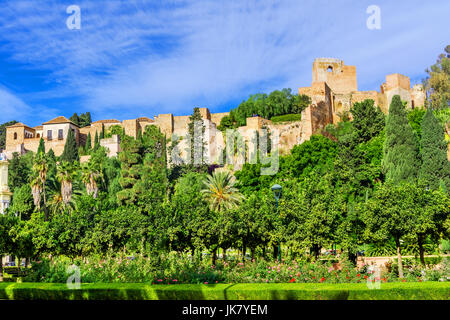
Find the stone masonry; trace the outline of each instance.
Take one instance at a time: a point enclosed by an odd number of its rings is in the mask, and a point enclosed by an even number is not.
[[[314,60],[311,87],[299,87],[299,94],[307,94],[312,100],[311,105],[302,112],[301,120],[291,122],[275,124],[268,120],[257,117],[247,118],[246,126],[236,129],[244,139],[248,149],[251,150],[254,139],[255,131],[261,132],[264,127],[270,132],[277,132],[279,139],[278,146],[281,154],[288,153],[296,144],[300,144],[309,139],[311,135],[322,131],[328,124],[339,122],[344,114],[349,112],[353,103],[369,99],[373,99],[383,112],[387,113],[389,104],[394,94],[399,94],[406,103],[408,108],[422,107],[425,99],[425,93],[421,85],[416,85],[411,88],[409,78],[400,74],[386,75],[386,81],[380,87],[380,91],[358,91],[357,87],[356,66],[346,66],[342,60],[331,58],[319,58]],[[127,135],[135,137],[149,125],[155,125],[169,138],[177,139],[181,157],[186,158],[187,140],[189,116],[175,116],[171,114],[160,114],[152,119],[145,117],[120,121],[115,119],[94,121],[90,126],[80,128],[65,117],[58,117],[33,128],[21,123],[7,127],[5,155],[10,159],[15,151],[22,154],[28,151],[36,152],[38,147],[40,138],[44,139],[46,151],[52,149],[58,157],[62,154],[68,131],[73,130],[78,144],[83,146],[90,132],[93,146],[95,134],[102,131],[107,132],[114,126],[124,130]],[[206,156],[208,163],[217,163],[222,155],[222,151],[225,147],[225,138],[222,132],[217,129],[222,118],[230,113],[212,113],[206,108],[200,108],[205,128],[206,144]],[[120,149],[120,140],[116,134],[112,138],[102,139],[100,144],[109,149],[109,156],[116,156]]]

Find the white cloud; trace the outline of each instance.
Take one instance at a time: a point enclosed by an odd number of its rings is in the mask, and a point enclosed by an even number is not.
[[[13,120],[18,119],[22,119],[28,116],[32,111],[30,107],[24,102],[19,98],[10,92],[0,86],[0,123],[2,123]]]
[[[314,1],[200,0],[194,1],[75,1],[81,8],[82,30],[68,30],[65,25],[67,5],[74,3],[23,1],[7,2],[0,12],[0,53],[6,53],[12,61],[22,63],[26,68],[48,72],[44,84],[39,90],[27,93],[26,100],[45,105],[47,100],[58,99],[74,100],[83,106],[75,105],[65,113],[72,113],[80,109],[93,111],[97,118],[108,117],[121,118],[169,112],[187,114],[197,105],[212,107],[243,99],[252,93],[287,87],[296,88],[310,84],[312,62],[315,57],[326,56],[341,58],[348,64],[357,66],[359,89],[378,89],[386,74],[400,72],[412,77],[420,77],[426,66],[432,63],[444,46],[442,40],[448,39],[449,22],[445,18],[450,6],[447,0],[432,5],[419,1],[410,1],[407,8],[397,2],[379,1],[382,16],[381,31],[371,31],[366,28],[366,7],[372,3],[343,1]],[[54,104],[47,114],[54,114],[56,108]]]

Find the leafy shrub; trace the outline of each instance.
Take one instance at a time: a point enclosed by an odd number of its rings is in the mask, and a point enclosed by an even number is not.
[[[275,116],[270,119],[273,123],[287,122],[294,121],[300,121],[301,119],[301,114],[287,114],[285,115]]]

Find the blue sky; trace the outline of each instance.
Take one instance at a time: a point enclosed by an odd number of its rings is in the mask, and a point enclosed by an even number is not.
[[[298,87],[311,85],[312,60],[317,57],[333,57],[343,59],[347,65],[357,65],[358,90],[378,90],[388,73],[401,73],[410,77],[413,85],[426,76],[424,70],[432,64],[450,41],[450,1],[376,1],[303,1],[299,0],[267,1],[263,0],[129,1],[37,1],[0,1],[0,123],[14,119],[34,126],[59,115],[70,116],[75,112],[90,111],[94,120],[114,118],[122,120],[143,116],[151,117],[161,113],[190,114],[194,106],[207,107],[213,112],[223,112],[235,107],[252,93],[266,92],[287,87],[296,91]],[[74,3],[81,8],[81,30],[69,30],[66,25],[66,8]],[[366,10],[369,5],[378,5],[381,10],[381,30],[369,30],[366,26],[367,15]]]

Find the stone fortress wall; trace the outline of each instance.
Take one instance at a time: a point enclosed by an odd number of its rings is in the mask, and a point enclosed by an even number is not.
[[[274,124],[269,120],[258,117],[248,117],[246,125],[237,129],[246,142],[248,149],[252,150],[255,131],[260,131],[264,128],[279,133],[279,141],[278,145],[280,154],[287,154],[295,145],[300,144],[309,139],[311,135],[322,131],[327,124],[339,122],[344,114],[349,112],[352,104],[368,99],[373,99],[383,112],[387,113],[391,98],[398,93],[406,103],[408,108],[424,106],[425,94],[422,85],[416,85],[411,88],[409,78],[400,74],[386,75],[386,81],[380,87],[380,91],[358,91],[357,87],[356,66],[346,66],[342,60],[331,58],[319,58],[314,60],[311,86],[299,88],[299,94],[307,94],[312,100],[311,105],[302,112],[301,120],[292,122]],[[186,137],[188,133],[189,116],[175,116],[171,114],[160,114],[152,119],[145,117],[120,121],[115,119],[94,121],[90,126],[80,128],[64,117],[59,117],[49,121],[40,126],[32,128],[20,123],[14,125],[7,128],[5,153],[9,159],[14,151],[22,154],[27,151],[36,152],[39,144],[40,137],[44,138],[47,152],[51,147],[57,156],[62,154],[68,131],[73,129],[78,144],[84,144],[90,132],[93,145],[96,132],[106,131],[112,126],[117,125],[123,128],[126,134],[136,138],[140,130],[143,133],[148,125],[156,125],[167,138],[178,137],[179,144],[178,148],[181,152],[181,157],[186,157],[188,144]],[[217,129],[222,118],[230,113],[210,113],[209,108],[200,108],[205,127],[207,158],[209,163],[217,163],[225,146],[226,139],[221,131]],[[116,156],[120,149],[120,140],[117,135],[108,139],[104,139],[99,143],[109,149],[109,156]],[[49,135],[51,131],[53,135],[51,140]]]
[[[388,75],[387,74],[385,83],[381,84],[380,91],[358,91],[357,87],[356,66],[346,66],[342,60],[331,58],[316,58],[313,64],[312,79],[312,86],[299,88],[299,94],[305,94],[310,96],[313,101],[313,105],[325,104],[324,108],[328,108],[332,116],[332,122],[336,124],[340,121],[345,113],[350,111],[351,106],[356,102],[360,102],[366,99],[373,99],[384,113],[388,112],[389,106],[393,96],[397,94],[407,103],[407,108],[423,107],[426,96],[422,84],[414,85],[411,89],[410,79],[406,76],[397,73]]]

